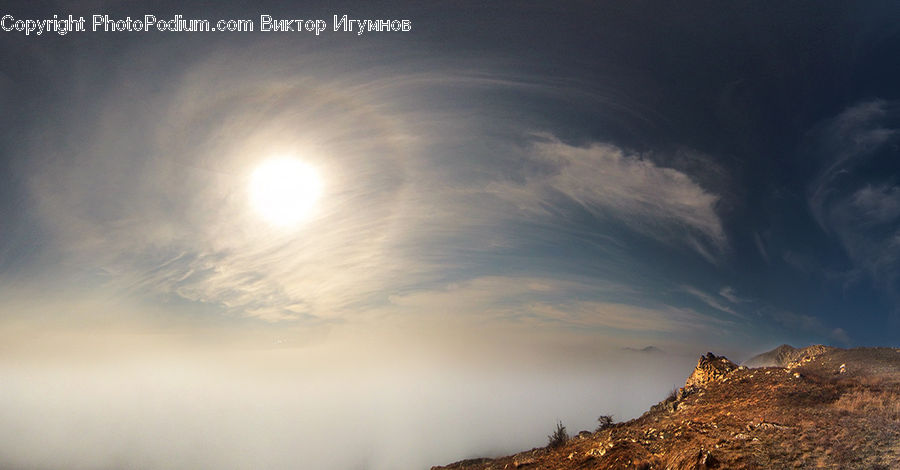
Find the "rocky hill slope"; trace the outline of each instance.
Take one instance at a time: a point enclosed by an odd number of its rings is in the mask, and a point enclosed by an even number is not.
[[[468,460],[433,469],[475,470],[500,469],[732,469],[795,468],[900,469],[900,349],[888,348],[841,349],[822,346],[771,354],[783,365],[775,367],[749,368],[710,353],[702,357],[682,388],[638,418],[594,432],[582,432],[557,447],[538,448],[501,458]]]
[[[814,356],[825,351],[828,347],[820,345],[814,345],[806,348],[798,349],[786,344],[784,344],[772,350],[753,357],[743,362],[742,365],[749,367],[786,367],[790,364],[808,356]]]

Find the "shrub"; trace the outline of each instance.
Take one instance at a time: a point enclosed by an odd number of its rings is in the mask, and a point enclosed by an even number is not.
[[[667,396],[666,400],[664,401],[672,401],[677,400],[678,394],[678,388],[677,386],[673,386],[673,387]]]
[[[595,431],[598,432],[608,428],[612,426],[614,422],[611,415],[603,415],[598,418],[599,424]]]
[[[557,448],[562,446],[568,441],[569,437],[567,433],[566,428],[561,421],[557,424],[555,432],[548,436],[548,447],[553,448]]]

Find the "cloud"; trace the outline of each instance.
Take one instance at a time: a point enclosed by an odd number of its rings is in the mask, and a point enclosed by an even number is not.
[[[680,290],[700,300],[707,305],[715,309],[739,318],[744,318],[744,316],[728,306],[723,304],[718,300],[712,296],[698,289],[688,286],[681,286]]]
[[[522,313],[535,316],[538,323],[557,322],[564,325],[582,327],[645,333],[660,333],[690,335],[723,326],[722,322],[689,309],[660,306],[656,308],[647,308],[624,304],[596,301],[594,302],[578,302],[564,305],[536,304],[529,305]]]
[[[40,134],[53,137],[29,142],[29,151],[40,156],[31,164],[29,185],[41,223],[52,232],[53,247],[66,264],[92,272],[111,290],[142,296],[170,297],[213,306],[228,314],[270,320],[332,319],[393,289],[430,280],[452,265],[414,257],[429,248],[425,235],[452,227],[452,220],[435,224],[427,212],[436,206],[410,187],[411,157],[415,144],[400,102],[389,100],[401,85],[388,86],[376,73],[336,73],[321,55],[310,55],[296,74],[269,70],[276,58],[246,50],[207,57],[192,64],[170,64],[171,80],[160,81],[140,67],[122,67],[114,84],[101,77],[83,77],[74,81],[109,85],[88,100],[68,104],[95,119],[63,119],[64,127],[46,121]],[[294,232],[268,226],[249,206],[247,191],[251,170],[267,158],[286,154],[297,156],[318,169],[325,186],[314,215]],[[255,66],[230,71],[236,54]],[[166,88],[151,100],[132,99],[152,93],[159,85]],[[465,219],[455,225],[465,231]]]
[[[95,93],[74,93],[62,112],[75,109],[83,119],[70,115],[44,122],[23,147],[39,157],[30,162],[28,184],[40,223],[49,230],[53,256],[116,293],[209,306],[232,316],[277,321],[340,321],[388,301],[389,297],[510,270],[540,277],[565,276],[524,249],[582,235],[583,230],[547,217],[576,202],[596,216],[667,244],[686,247],[713,261],[727,249],[727,238],[715,209],[720,197],[705,190],[687,174],[605,143],[575,148],[550,137],[529,147],[524,159],[516,139],[534,130],[492,119],[487,105],[484,118],[471,118],[471,107],[458,108],[457,99],[467,91],[513,90],[520,94],[556,95],[566,88],[559,83],[521,80],[484,70],[479,73],[416,68],[414,63],[363,70],[351,65],[359,50],[346,51],[345,61],[323,53],[309,53],[302,64],[271,68],[280,57],[269,49],[250,48],[170,64],[170,80],[160,81],[140,66],[122,65],[112,82],[108,73],[79,68],[79,77],[65,83],[87,83]],[[315,213],[295,232],[268,226],[249,206],[247,192],[251,171],[268,156],[294,154],[319,170],[325,185]],[[590,234],[591,249],[624,266],[626,242],[598,229]],[[472,156],[459,145],[497,149],[496,154]],[[546,230],[521,230],[540,217]],[[235,59],[249,65],[232,71]],[[419,103],[427,99],[432,105],[423,110]],[[524,210],[509,211],[510,201]]]
[[[853,182],[850,176],[855,167],[867,159],[898,135],[897,129],[883,128],[882,121],[896,113],[896,105],[883,100],[873,100],[852,106],[824,124],[820,130],[812,135],[807,151],[822,162],[821,168],[808,189],[808,201],[813,215],[822,228],[827,229],[830,225],[827,219],[827,205],[832,198],[840,196],[839,191],[843,185]]]
[[[97,70],[83,69],[72,83],[88,83],[96,93],[78,93],[62,110],[76,109],[93,119],[64,118],[43,123],[25,148],[36,157],[30,165],[29,187],[41,224],[49,230],[54,258],[114,293],[157,301],[183,302],[229,315],[271,321],[342,322],[386,306],[410,313],[413,292],[439,292],[446,285],[494,276],[564,279],[580,268],[555,251],[561,240],[586,241],[590,254],[608,262],[591,267],[594,285],[616,276],[622,280],[613,294],[579,294],[569,301],[585,313],[589,302],[630,305],[629,291],[655,282],[636,272],[641,253],[628,252],[628,240],[610,227],[695,252],[714,263],[729,247],[717,209],[721,198],[696,181],[701,157],[683,152],[669,158],[671,169],[651,154],[637,155],[605,142],[573,147],[545,134],[536,141],[530,125],[491,119],[491,107],[477,103],[460,108],[456,101],[468,91],[512,90],[524,96],[555,96],[565,88],[561,83],[521,80],[486,69],[478,73],[416,68],[414,62],[364,70],[326,54],[310,53],[300,67],[295,61],[275,70],[267,65],[278,61],[277,53],[250,48],[170,65],[171,80],[160,81],[139,66],[123,65],[113,81]],[[268,226],[249,206],[247,190],[251,171],[268,156],[294,154],[319,170],[325,185],[315,213],[294,232]],[[576,205],[594,216],[589,228],[559,216]],[[550,293],[524,292],[540,308],[563,306]],[[468,153],[469,148],[497,150],[489,156]],[[519,142],[522,135],[533,136],[524,152]],[[486,117],[471,117],[472,108],[482,110]],[[232,71],[236,59],[249,66]],[[465,308],[481,311],[474,299]],[[610,307],[610,319],[623,310]],[[650,313],[636,311],[636,317],[650,318]],[[463,300],[447,297],[445,306]],[[721,167],[708,180],[720,179]]]
[[[855,264],[869,274],[874,280],[885,288],[892,289],[900,279],[900,246],[897,242],[900,237],[900,187],[887,185],[874,188],[868,186],[842,199],[836,201],[830,206],[829,219],[832,229],[836,233],[843,245],[845,250]]]
[[[678,337],[693,337],[701,332],[725,328],[730,322],[690,310],[651,302],[645,305],[636,304],[642,297],[646,303],[646,294],[614,283],[570,281],[536,278],[484,277],[451,284],[439,289],[423,290],[392,296],[388,315],[402,315],[406,312],[416,312],[412,316],[442,319],[461,319],[475,317],[481,325],[499,325],[514,330],[518,327],[563,328],[576,327],[585,331],[600,330],[610,335],[617,331],[643,335],[669,334]],[[624,293],[633,300],[607,300],[611,297],[623,298]]]
[[[770,258],[769,254],[761,237],[758,232],[754,232],[753,236],[755,245],[758,251],[767,264],[771,264]]]
[[[737,296],[735,289],[729,286],[726,286],[719,290],[719,295],[733,303],[741,303],[747,301]]]
[[[849,336],[846,331],[841,328],[834,328],[830,334],[830,338],[841,343],[841,344],[846,346],[851,344],[852,342]]]
[[[594,143],[584,146],[572,146],[548,136],[545,140],[534,143],[528,151],[531,165],[535,169],[521,181],[492,184],[489,191],[516,204],[520,209],[530,213],[548,216],[555,212],[555,208],[568,201],[582,207],[597,217],[619,221],[636,232],[669,244],[678,244],[691,248],[712,262],[727,248],[727,238],[716,210],[720,197],[705,190],[688,175],[675,169],[658,166],[648,159],[610,144]]]
[[[0,447],[6,468],[143,468],[292,469],[301,461],[310,468],[414,469],[451,461],[467,454],[509,454],[543,441],[548,423],[557,417],[576,429],[590,428],[595,417],[585,415],[584,410],[602,410],[624,419],[639,416],[664,391],[691,371],[693,357],[641,356],[582,350],[580,355],[562,353],[540,364],[534,357],[548,354],[530,342],[512,351],[494,337],[464,365],[456,361],[474,347],[464,342],[443,356],[434,354],[435,344],[445,336],[430,336],[414,349],[407,349],[417,334],[396,335],[392,343],[373,341],[369,336],[335,339],[311,348],[224,348],[220,345],[188,346],[145,332],[109,340],[101,329],[68,335],[66,346],[58,345],[59,335],[34,334],[12,345],[5,341],[1,375],[5,405],[0,408]],[[53,357],[36,357],[35,352],[56,348]],[[109,346],[86,355],[84,346],[97,347],[98,343]],[[4,339],[23,332],[6,329]]]
[[[878,225],[895,221],[900,215],[900,187],[886,184],[876,186],[867,185],[852,195],[849,200],[849,208],[860,221],[870,225]]]
[[[836,236],[856,269],[867,273],[878,286],[900,302],[895,294],[900,277],[900,247],[896,242],[900,233],[900,189],[895,180],[893,170],[896,166],[895,146],[900,136],[900,108],[895,101],[875,100],[852,106],[824,124],[822,129],[812,135],[812,142],[807,144],[809,154],[815,152],[821,163],[821,170],[808,188],[808,202],[813,216],[825,231]]]

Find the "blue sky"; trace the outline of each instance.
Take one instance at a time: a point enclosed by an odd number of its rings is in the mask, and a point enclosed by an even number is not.
[[[42,18],[54,14],[220,18],[296,17],[329,19],[334,16],[411,19],[412,32],[357,35],[328,31],[317,37],[304,33],[78,33],[32,37],[11,31],[0,34],[0,127],[5,144],[0,150],[0,309],[10,358],[68,357],[84,335],[115,337],[109,347],[122,348],[122,336],[170,335],[166,346],[135,343],[133,354],[158,348],[227,350],[375,342],[378,348],[424,357],[439,349],[462,363],[524,364],[543,355],[586,365],[623,349],[655,345],[677,356],[715,350],[741,358],[780,344],[895,345],[900,329],[900,100],[898,6],[887,2],[729,3],[498,2],[452,6],[432,2],[314,4],[228,2],[205,7],[97,1],[73,7],[66,3],[31,2],[3,7],[16,18]],[[268,224],[249,205],[247,190],[254,168],[273,156],[287,155],[318,168],[324,187],[313,214],[290,230]],[[21,332],[41,337],[48,329],[69,339],[29,346]]]

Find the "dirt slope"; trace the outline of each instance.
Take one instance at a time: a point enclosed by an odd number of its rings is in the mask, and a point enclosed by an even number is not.
[[[702,356],[684,388],[637,419],[597,432],[575,436],[562,446],[554,449],[540,448],[501,458],[468,460],[433,469],[477,470],[490,469],[698,469],[715,468],[732,469],[831,468],[856,469],[900,469],[900,349],[886,348],[843,349],[815,346],[803,349],[784,367],[748,368],[711,354]]]

